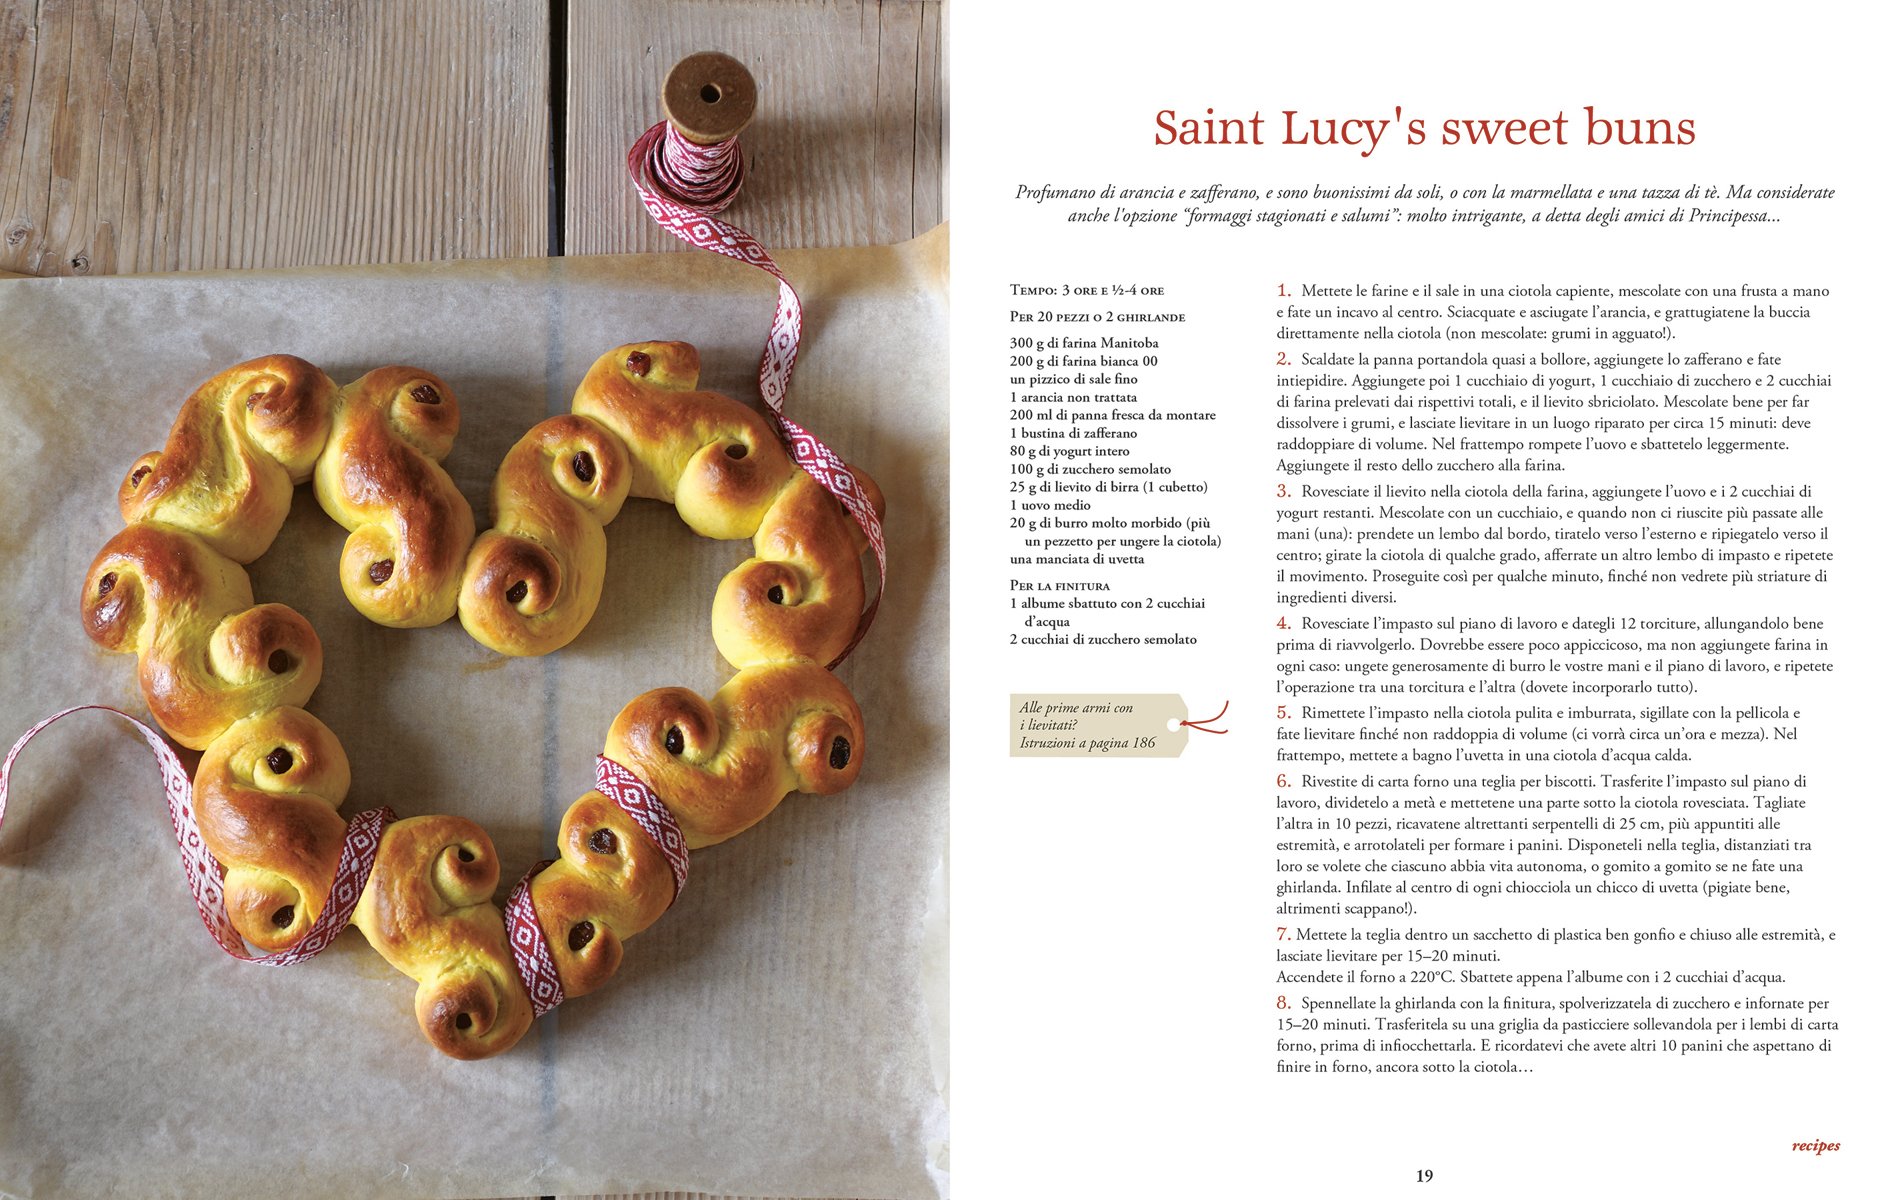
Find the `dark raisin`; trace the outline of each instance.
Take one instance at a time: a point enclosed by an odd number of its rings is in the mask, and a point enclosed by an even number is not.
[[[372,584],[379,585],[387,582],[392,577],[394,564],[392,558],[375,561],[368,569],[368,577]]]
[[[583,483],[591,483],[596,473],[594,460],[589,452],[581,451],[574,456],[571,464],[574,474]]]
[[[614,853],[617,848],[617,838],[611,829],[601,828],[593,832],[589,839],[589,845],[594,851],[604,854]]]
[[[775,585],[768,590],[767,595],[768,600],[774,604],[783,604],[785,601],[783,586]]]
[[[626,366],[630,373],[637,377],[643,377],[649,373],[652,363],[651,357],[643,352],[634,351],[630,353],[626,361]]]
[[[421,384],[412,389],[411,394],[412,399],[418,403],[428,405],[436,405],[441,403],[441,396],[435,388],[427,384]]]
[[[664,743],[665,747],[670,754],[677,755],[682,753],[685,745],[683,735],[678,725],[669,728],[665,736]]]
[[[578,952],[591,942],[595,934],[595,929],[590,921],[582,921],[571,927],[568,939],[568,943],[571,951]]]
[[[476,856],[472,851],[465,847],[458,847],[457,852],[458,859],[463,863],[467,863],[475,861]]]
[[[508,602],[517,604],[524,600],[528,591],[528,584],[524,581],[516,581],[507,591],[505,595]]]
[[[454,1024],[457,1029],[465,1031],[472,1027],[473,1020],[470,1014],[466,1013],[458,1013],[455,1018]]]
[[[290,655],[282,649],[272,651],[267,661],[268,669],[274,674],[281,675],[288,671],[292,664]]]
[[[280,746],[270,751],[266,759],[267,765],[273,773],[280,775],[289,771],[295,762],[292,754],[287,748]]]
[[[116,583],[117,575],[113,572],[109,572],[101,576],[98,586],[98,595],[103,596],[109,593]]]
[[[748,447],[743,444],[736,443],[726,447],[725,454],[730,458],[736,460],[744,459],[748,453]]]
[[[829,764],[833,769],[841,770],[848,766],[851,756],[851,748],[849,743],[842,735],[834,738],[831,747],[829,757]]]
[[[295,919],[295,905],[285,905],[276,910],[271,917],[272,924],[279,929],[288,929]]]
[[[151,468],[142,466],[136,469],[132,474],[130,480],[131,487],[135,489],[139,487],[150,472]]]

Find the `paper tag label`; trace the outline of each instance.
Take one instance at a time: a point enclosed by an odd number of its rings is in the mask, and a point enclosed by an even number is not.
[[[1010,756],[1015,757],[1082,757],[1086,758],[1179,757],[1187,743],[1190,731],[1177,723],[1189,718],[1184,698],[1171,694],[1091,694],[1025,693],[1010,696]]]

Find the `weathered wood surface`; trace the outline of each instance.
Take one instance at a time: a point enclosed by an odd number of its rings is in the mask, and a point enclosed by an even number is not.
[[[219,0],[9,0],[0,9],[0,268],[40,275],[345,264],[543,253],[547,238],[548,46],[545,6],[501,0],[342,0],[295,5]]]
[[[698,49],[719,48],[745,61],[761,84],[761,111],[745,138],[753,174],[731,216],[773,246],[861,245],[904,240],[942,219],[943,82],[940,3],[930,0],[566,0],[566,38],[554,48],[550,5],[539,0],[370,0],[0,0],[0,270],[42,275],[376,263],[548,254],[550,246],[552,79],[564,75],[563,246],[571,254],[677,248],[639,210],[623,169],[627,145],[658,113],[659,84],[674,61]]]

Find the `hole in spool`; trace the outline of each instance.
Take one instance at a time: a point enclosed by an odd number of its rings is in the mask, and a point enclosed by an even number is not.
[[[706,83],[699,91],[700,98],[707,104],[713,104],[719,102],[722,98],[723,92],[716,83]]]

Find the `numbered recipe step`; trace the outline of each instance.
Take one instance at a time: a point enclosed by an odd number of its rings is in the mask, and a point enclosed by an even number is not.
[[[1166,286],[1133,282],[1010,283],[1006,387],[1010,644],[1027,647],[1098,645],[1175,646],[1198,644],[1219,619],[1215,598],[1204,583],[1225,536],[1206,469],[1208,444],[1224,435],[1211,397],[1185,391],[1170,363],[1192,339],[1192,319]]]

